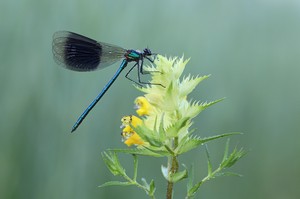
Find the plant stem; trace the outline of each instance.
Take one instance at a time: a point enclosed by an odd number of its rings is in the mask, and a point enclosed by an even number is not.
[[[178,170],[178,164],[177,155],[175,154],[169,157],[168,158],[168,174],[170,175],[176,173]],[[168,199],[172,199],[173,191],[173,187],[174,183],[173,182],[168,180],[167,189],[167,193],[166,198]],[[178,139],[176,136],[173,141],[173,147],[171,148],[175,149],[178,145]]]
[[[168,181],[167,190],[167,194],[166,198],[168,199],[172,199],[173,184],[172,182]]]

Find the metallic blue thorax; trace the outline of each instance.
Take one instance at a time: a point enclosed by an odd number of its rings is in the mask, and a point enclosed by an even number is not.
[[[137,60],[141,59],[142,53],[136,50],[127,50],[126,54],[123,56],[125,56],[127,61],[129,62],[134,61],[139,61]]]

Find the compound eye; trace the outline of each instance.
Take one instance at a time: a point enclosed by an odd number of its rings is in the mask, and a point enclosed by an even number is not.
[[[144,51],[145,54],[147,55],[151,55],[152,54],[150,49],[149,48],[145,48]]]

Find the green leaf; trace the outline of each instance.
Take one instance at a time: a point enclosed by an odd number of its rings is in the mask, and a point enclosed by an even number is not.
[[[190,118],[189,117],[186,117],[182,118],[179,120],[177,122],[166,129],[166,135],[170,138],[177,137],[178,135],[178,134],[182,128],[186,125]]]
[[[199,182],[192,187],[192,188],[188,190],[188,195],[187,193],[188,197],[194,196],[192,195],[196,195],[195,194],[203,183],[203,181],[201,181]]]
[[[166,92],[166,96],[164,97],[168,97],[172,96],[173,92],[173,83],[172,80],[167,88]]]
[[[114,186],[127,186],[134,185],[132,183],[128,182],[113,181],[108,181],[110,182],[107,182],[97,187],[103,188],[101,187]]]
[[[149,188],[149,195],[152,196],[153,196],[156,189],[155,186],[154,180],[151,180]]]
[[[121,165],[115,152],[108,152],[110,153],[103,152],[102,155],[102,157],[106,165],[110,171],[113,175],[123,175],[125,174],[125,170]]]
[[[120,153],[120,152],[123,153],[130,154],[141,155],[145,156],[160,157],[168,156],[170,153],[166,151],[164,147],[160,148],[150,147],[144,147],[140,149],[138,148],[120,149],[109,149],[109,150]]]
[[[198,115],[201,112],[207,108],[225,99],[226,98],[222,98],[214,101],[208,102],[204,102],[196,101],[188,103],[190,104],[185,111],[185,116],[190,118],[191,119]]]
[[[210,158],[210,156],[207,145],[205,145],[206,153],[208,161],[207,165],[208,163],[208,176],[211,176],[212,174],[212,164]]]
[[[142,139],[143,140],[149,143],[150,143],[151,146],[154,146],[159,147],[163,145],[162,140],[161,142],[160,137],[156,136],[159,134],[154,130],[152,130],[147,127],[144,125],[139,125],[136,127],[131,126],[134,130]]]
[[[177,154],[181,154],[191,150],[199,146],[200,145],[213,140],[228,136],[242,134],[238,132],[231,132],[233,133],[229,133],[218,135],[205,138],[201,138],[196,136],[192,137],[187,137],[189,138],[184,141],[186,142],[183,142],[181,141],[177,149]]]
[[[192,164],[190,169],[188,181],[187,186],[187,191],[191,189],[192,189],[194,180],[194,168],[193,164]]]
[[[183,180],[183,179],[188,177],[188,172],[185,168],[185,170],[179,172],[173,173],[172,172],[169,176],[169,181],[175,183],[181,180]]]
[[[221,162],[220,167],[223,168],[227,168],[231,167],[240,159],[244,156],[246,155],[246,153],[242,148],[238,150],[236,147],[231,154]]]
[[[226,98],[223,98],[209,102],[203,102],[199,105],[201,108],[201,110],[203,110],[215,104],[224,100]]]
[[[199,77],[200,76],[192,77],[191,75],[187,75],[189,76],[184,77],[179,85],[180,93],[179,91],[180,95],[179,97],[181,98],[188,95],[188,94],[192,92],[197,85],[202,81],[210,76],[211,75],[207,75]]]
[[[158,135],[160,136],[161,140],[165,140],[166,138],[166,133],[164,129],[164,124],[163,119],[165,114],[163,114],[161,118],[160,125],[159,126]],[[154,130],[156,127],[156,119],[155,121]],[[157,117],[156,118],[157,120]]]
[[[170,156],[171,153],[165,148],[165,145],[161,147],[145,146],[144,148],[148,150],[161,155],[160,157],[166,156]]]
[[[231,139],[227,139],[226,143],[223,157],[222,162],[223,162],[227,159],[228,155],[229,146],[230,140]]]
[[[164,177],[167,181],[175,183],[183,179],[188,177],[188,173],[187,169],[184,170],[179,172],[173,173],[169,173],[168,168],[162,165],[161,168],[162,173]]]
[[[149,196],[153,196],[156,188],[155,187],[154,181],[152,179],[149,185],[144,177],[143,179],[142,177],[142,180],[141,178],[143,188]]]
[[[216,172],[215,177],[228,176],[234,176],[241,177],[243,176],[237,173],[231,172],[219,172],[221,173],[217,173]]]

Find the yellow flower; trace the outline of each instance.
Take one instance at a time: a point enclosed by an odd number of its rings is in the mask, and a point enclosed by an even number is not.
[[[136,112],[139,116],[143,116],[148,115],[151,113],[152,109],[152,107],[148,101],[144,96],[139,96],[141,97],[137,97],[134,102],[135,104],[135,109],[137,109]]]
[[[136,145],[144,145],[145,143],[140,137],[137,133],[133,132],[132,133],[129,138],[127,138],[124,142],[127,146]]]
[[[137,127],[137,126],[142,124],[142,120],[139,118],[133,115],[129,115],[131,116],[124,116],[121,120],[122,123],[121,128],[123,128],[122,132],[121,134],[124,142],[127,146],[136,145],[144,145],[145,143],[140,137],[130,126],[130,123],[133,127]]]
[[[130,116],[124,116],[121,120],[122,123],[121,128],[123,128],[125,126],[129,126],[130,124],[134,127],[138,127],[137,126],[142,124],[144,122],[141,119],[133,115],[128,115]]]

